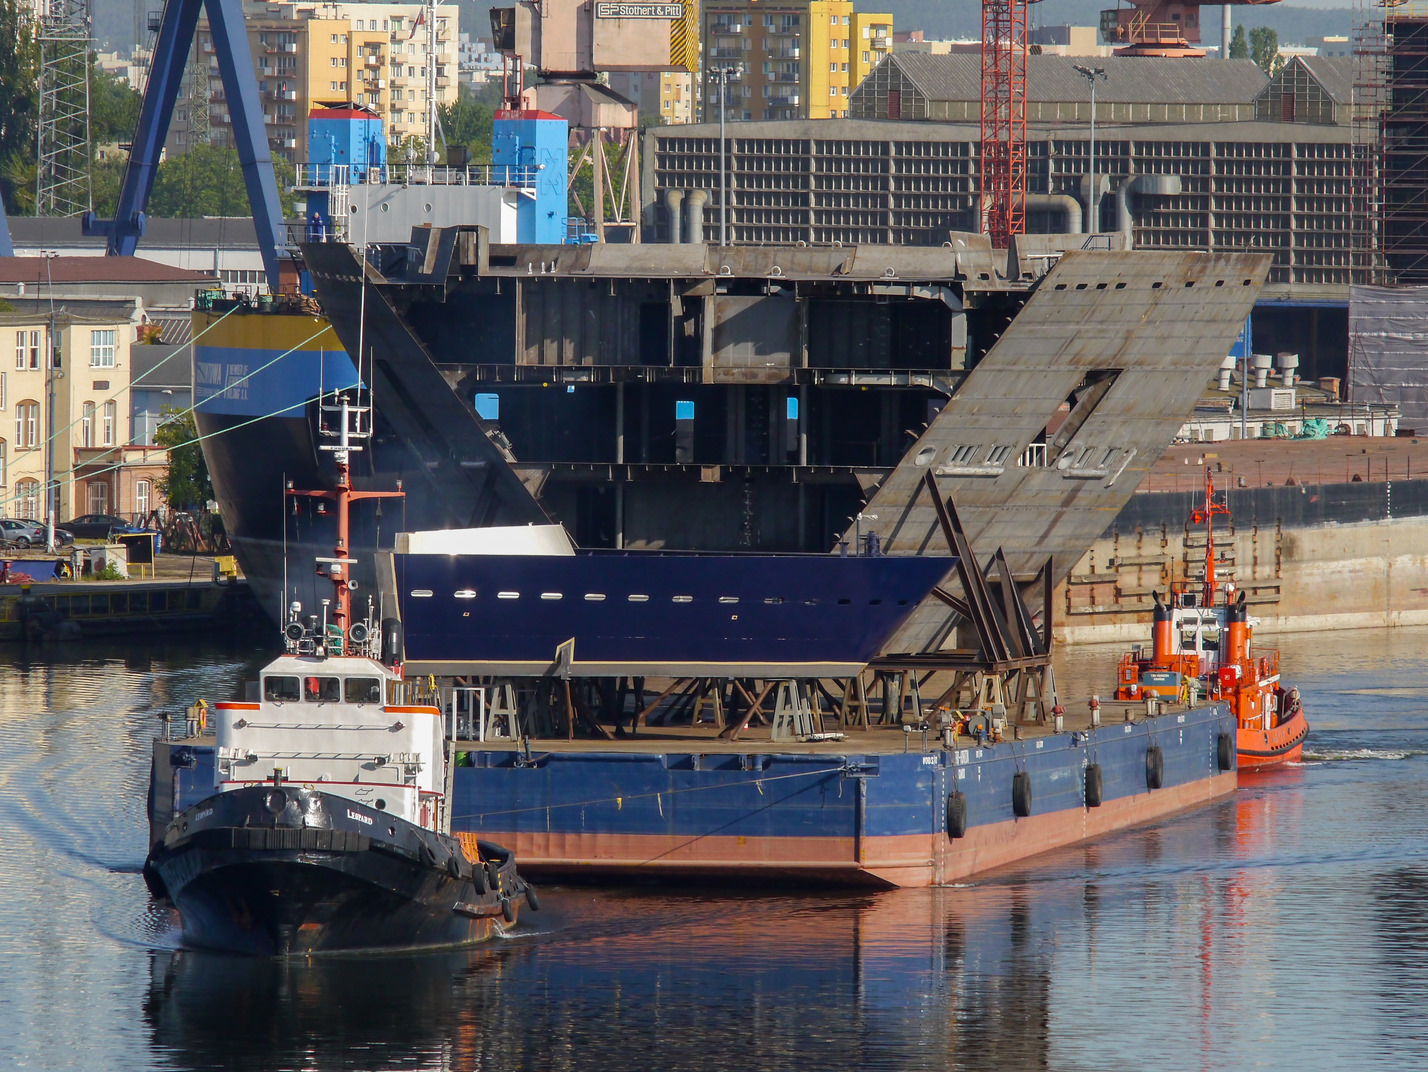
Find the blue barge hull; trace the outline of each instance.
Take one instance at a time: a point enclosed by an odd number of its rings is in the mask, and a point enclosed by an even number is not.
[[[978,748],[921,750],[917,735],[909,752],[859,753],[857,732],[838,745],[794,746],[800,751],[555,751],[531,755],[487,748],[469,753],[474,766],[455,770],[452,830],[479,830],[513,849],[524,871],[548,875],[761,876],[778,880],[821,881],[915,887],[948,883],[1043,852],[1200,804],[1235,789],[1234,718],[1224,706],[1213,705],[1142,720]],[[961,837],[949,836],[949,795],[963,793],[967,827]],[[1021,771],[1030,779],[1030,815],[1017,815],[1012,784]],[[1093,763],[1101,768],[1101,804],[1087,807],[1085,770]],[[1160,788],[1148,788],[1148,753],[1158,747],[1161,761]]]
[[[922,751],[916,733],[904,754],[902,732],[875,729],[836,743],[776,745],[748,740],[735,747],[704,739],[578,742],[526,758],[520,751],[482,746],[468,752],[472,765],[454,770],[451,829],[466,842],[476,831],[514,850],[523,873],[588,878],[668,877],[672,879],[761,878],[790,882],[912,887],[949,884],[1035,855],[1203,804],[1235,790],[1234,717],[1218,703],[1146,719],[986,746]],[[211,791],[212,744],[171,742],[173,805],[181,811]],[[966,818],[963,836],[949,836],[948,798],[962,792]],[[1017,815],[1013,785],[1023,771],[1030,781],[1029,815]],[[1088,807],[1086,771],[1092,763],[1101,769],[1101,804]],[[1160,788],[1149,788],[1147,756],[1159,748]],[[878,738],[896,737],[896,751],[873,751]],[[150,805],[167,811],[168,793]]]

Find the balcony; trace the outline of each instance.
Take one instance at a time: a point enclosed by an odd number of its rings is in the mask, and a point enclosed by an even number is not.
[[[367,67],[378,67],[382,65],[382,57],[375,55],[369,55],[365,58]]]
[[[785,46],[768,54],[774,58],[787,59],[799,59],[801,56],[801,48],[797,46]]]
[[[734,48],[726,48],[714,47],[709,50],[709,57],[715,59],[727,59],[731,60],[744,58],[745,54],[743,50]]]
[[[767,75],[766,80],[771,82],[792,83],[798,83],[800,80],[800,74],[796,73],[782,72]]]
[[[718,35],[740,35],[744,33],[744,26],[741,24],[736,24],[714,23],[709,30],[711,36]]]

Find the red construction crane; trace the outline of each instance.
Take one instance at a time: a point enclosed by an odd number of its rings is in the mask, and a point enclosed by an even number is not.
[[[1011,235],[1023,233],[1025,221],[1026,161],[1026,112],[1027,10],[1030,0],[982,0],[981,101],[981,225],[996,247],[1005,248]]]

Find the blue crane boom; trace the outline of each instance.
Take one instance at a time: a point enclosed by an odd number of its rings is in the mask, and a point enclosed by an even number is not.
[[[145,230],[145,215],[185,66],[201,11],[206,9],[242,172],[270,290],[278,292],[280,254],[286,244],[283,214],[240,0],[166,0],[158,33],[151,70],[113,220],[99,220],[92,211],[83,217],[83,234],[106,237],[108,255],[133,255]]]

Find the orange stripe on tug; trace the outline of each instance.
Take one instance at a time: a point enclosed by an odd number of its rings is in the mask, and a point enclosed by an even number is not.
[[[1281,680],[1278,650],[1255,650],[1253,640],[1254,619],[1249,615],[1245,592],[1236,592],[1233,582],[1217,582],[1212,518],[1217,515],[1230,516],[1222,495],[1217,501],[1209,467],[1205,468],[1205,504],[1191,514],[1191,523],[1206,526],[1206,554],[1203,581],[1189,579],[1172,584],[1168,605],[1156,591],[1151,650],[1147,653],[1138,647],[1122,657],[1116,696],[1118,700],[1164,699],[1185,701],[1194,696],[1228,704],[1237,721],[1236,745],[1239,770],[1249,773],[1300,760],[1309,728],[1297,687],[1285,688]]]

